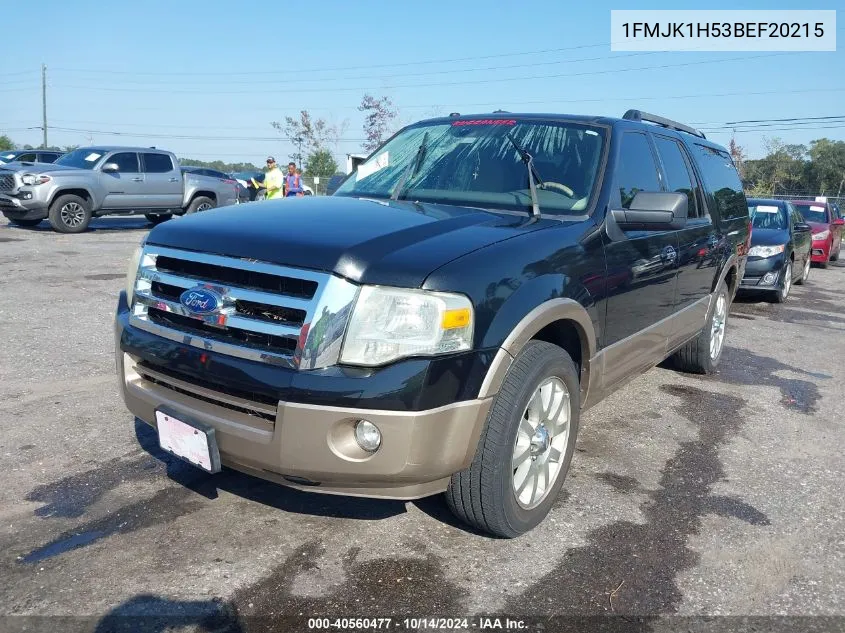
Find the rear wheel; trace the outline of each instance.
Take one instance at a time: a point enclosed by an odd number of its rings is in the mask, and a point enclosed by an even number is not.
[[[23,219],[7,218],[10,224],[22,227],[34,227],[38,225],[42,222],[42,219]]]
[[[718,365],[722,352],[730,304],[728,286],[723,280],[711,299],[710,310],[705,325],[700,334],[677,351],[673,358],[675,366],[682,371],[700,374],[711,374]]]
[[[517,357],[507,374],[486,421],[472,464],[465,470],[453,475],[446,496],[447,504],[456,516],[471,526],[498,536],[512,538],[531,530],[545,518],[557,498],[566,476],[575,447],[580,411],[580,386],[577,367],[564,349],[546,342],[531,340]]]
[[[172,214],[145,214],[145,218],[152,224],[157,225],[171,219],[173,217]]]
[[[804,265],[801,277],[795,281],[796,285],[802,285],[806,282],[808,278],[810,273],[811,265],[810,255],[808,254]]]
[[[51,205],[49,211],[49,220],[52,227],[55,231],[63,233],[80,233],[85,231],[88,227],[92,217],[88,202],[77,195],[67,194],[58,197]]]
[[[209,210],[215,208],[216,205],[213,199],[203,196],[199,196],[194,198],[186,211],[186,215]]]

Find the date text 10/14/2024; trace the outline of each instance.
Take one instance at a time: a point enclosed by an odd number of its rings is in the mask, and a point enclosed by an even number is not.
[[[308,630],[384,630],[396,629],[417,631],[422,630],[450,631],[471,630],[525,630],[529,627],[524,620],[507,618],[491,617],[461,618],[439,618],[430,617],[422,618],[308,618]]]

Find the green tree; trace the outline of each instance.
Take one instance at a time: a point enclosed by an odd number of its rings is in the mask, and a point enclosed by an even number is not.
[[[11,150],[15,148],[15,144],[13,142],[8,136],[4,135],[0,135],[0,151],[4,151]]]
[[[311,177],[327,178],[338,172],[339,168],[337,163],[329,150],[317,150],[308,156],[306,164],[305,175]]]
[[[808,154],[810,159],[807,171],[808,183],[812,189],[820,194],[837,195],[841,191],[845,177],[845,141],[832,141],[826,138],[811,141]]]
[[[366,93],[357,109],[365,114],[363,129],[366,138],[361,147],[368,153],[376,149],[387,137],[392,128],[394,120],[398,117],[398,113],[392,101],[386,96],[377,99]]]
[[[210,161],[204,161],[196,159],[186,158],[179,158],[180,165],[188,166],[203,167],[229,173],[243,171],[261,171],[261,169],[253,164],[245,162],[233,163],[227,163],[220,160]]]
[[[303,161],[302,150],[308,156],[325,149],[328,143],[337,143],[341,133],[338,127],[321,118],[313,118],[307,110],[301,110],[298,118],[288,116],[283,123],[272,121],[271,126],[281,133],[285,138],[293,144],[296,150],[288,156],[301,165]]]

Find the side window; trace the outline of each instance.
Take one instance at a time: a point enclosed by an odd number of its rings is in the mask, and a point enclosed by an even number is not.
[[[15,159],[18,162],[36,162],[37,158],[35,153],[25,153],[27,154],[22,154]]]
[[[117,163],[119,173],[138,173],[140,172],[138,160],[138,155],[135,153],[124,152],[115,154],[108,158],[106,162]]]
[[[797,224],[804,222],[803,218],[797,208],[791,203],[787,202],[786,204],[789,212],[791,223],[793,227]]]
[[[622,208],[629,208],[637,192],[641,191],[654,192],[659,192],[661,188],[658,176],[658,171],[650,145],[645,135],[640,133],[627,132],[623,136],[619,163],[615,177],[616,188],[619,192]]]
[[[143,155],[145,170],[146,173],[167,173],[173,171],[174,169],[172,161],[169,155],[154,153],[144,153]]]
[[[713,198],[719,218],[723,219],[748,217],[748,209],[739,175],[729,154],[718,149],[694,143],[692,147],[706,187]]]
[[[698,187],[693,178],[686,157],[677,141],[662,136],[655,136],[655,143],[665,171],[668,189],[673,192],[686,193],[688,200],[688,217],[697,218],[703,216],[698,211],[697,191]]]
[[[51,163],[55,162],[58,158],[59,154],[44,153],[46,154],[42,154],[40,160],[45,163]]]

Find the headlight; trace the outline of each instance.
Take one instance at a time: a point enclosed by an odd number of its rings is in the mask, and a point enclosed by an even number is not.
[[[339,362],[352,365],[375,366],[413,355],[436,355],[471,349],[474,317],[471,302],[466,296],[456,294],[372,286],[363,286],[360,291],[347,330]]]
[[[829,229],[818,233],[814,233],[812,236],[812,240],[814,241],[818,241],[825,240],[829,237],[830,233]]]
[[[752,257],[761,257],[765,258],[774,256],[783,252],[785,247],[784,245],[765,246],[760,245],[754,246],[749,250],[748,255]]]
[[[127,298],[127,305],[131,308],[133,303],[135,286],[139,267],[143,251],[143,242],[136,248],[129,262],[126,275],[125,286]]]
[[[24,174],[21,178],[22,183],[25,185],[37,185],[47,183],[52,179],[48,176],[44,175]]]

